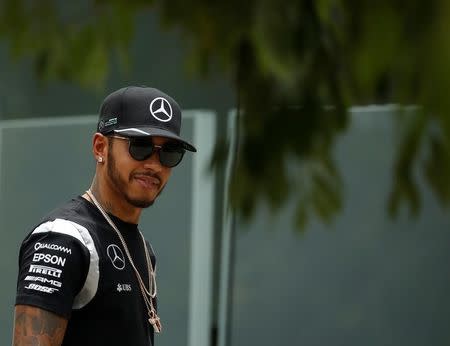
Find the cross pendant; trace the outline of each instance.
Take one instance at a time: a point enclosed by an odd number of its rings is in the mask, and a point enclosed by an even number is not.
[[[162,328],[161,324],[160,319],[156,314],[154,317],[150,317],[148,320],[149,322],[152,326],[154,330],[154,332],[159,333],[161,332]]]

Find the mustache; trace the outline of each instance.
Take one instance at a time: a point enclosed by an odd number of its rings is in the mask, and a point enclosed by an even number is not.
[[[154,172],[149,171],[145,171],[143,172],[134,172],[130,174],[130,180],[138,176],[143,176],[153,178],[158,180],[158,184],[160,185],[162,184],[162,180],[159,174]]]

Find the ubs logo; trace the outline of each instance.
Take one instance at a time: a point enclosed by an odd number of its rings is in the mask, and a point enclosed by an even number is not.
[[[113,265],[116,269],[120,270],[124,269],[125,265],[125,258],[123,253],[121,249],[117,245],[113,244],[112,244],[107,247],[107,254],[111,261]]]

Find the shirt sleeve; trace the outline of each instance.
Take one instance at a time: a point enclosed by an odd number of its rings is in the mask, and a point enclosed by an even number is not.
[[[23,242],[20,250],[19,261],[19,270],[17,286],[16,304],[36,306],[55,313],[69,319],[77,296],[83,288],[88,277],[91,258],[88,241],[78,225],[70,221],[59,219],[40,224]]]

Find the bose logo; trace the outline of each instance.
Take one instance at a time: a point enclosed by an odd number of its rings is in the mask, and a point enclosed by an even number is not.
[[[64,267],[66,260],[66,258],[62,258],[58,256],[49,254],[37,253],[36,252],[33,256],[33,262],[38,262],[42,261],[46,263],[49,263],[58,265]]]
[[[69,248],[54,244],[42,243],[38,242],[34,245],[34,249],[36,250],[45,249],[55,250],[67,253],[67,254],[71,254],[71,249]]]
[[[25,289],[29,289],[38,291],[47,293],[51,293],[50,294],[56,291],[60,291],[58,289],[49,287],[43,286],[36,284],[29,284],[29,285],[25,287]]]

